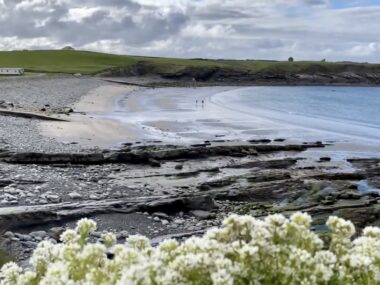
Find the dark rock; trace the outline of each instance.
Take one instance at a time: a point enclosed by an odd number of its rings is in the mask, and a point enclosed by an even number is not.
[[[286,169],[290,167],[295,165],[299,159],[295,158],[284,158],[286,159],[272,160],[252,161],[240,164],[227,166],[227,168],[237,168],[235,169],[244,168],[250,168],[271,169]]]
[[[283,151],[302,151],[312,147],[323,147],[319,145],[232,145],[228,146],[218,146],[196,147],[185,148],[167,147],[163,147],[159,148],[150,146],[144,147],[136,147],[131,149],[106,153],[40,153],[28,152],[12,153],[6,152],[0,153],[0,159],[8,163],[25,164],[84,164],[91,165],[95,164],[114,163],[146,164],[159,167],[160,161],[164,161],[190,159],[201,159],[220,156],[241,157],[258,155],[258,153],[267,153]]]
[[[349,192],[340,193],[338,196],[338,198],[342,199],[353,200],[358,200],[362,198],[362,195],[360,193],[356,192],[349,191]]]
[[[63,227],[54,227],[49,230],[48,235],[55,240],[58,241],[60,240],[60,237],[65,230]]]
[[[214,199],[210,197],[212,196],[206,195],[202,196],[199,196],[189,197],[185,199],[185,208],[188,210],[203,210],[208,211],[213,209],[217,207],[216,206]]]
[[[271,140],[269,139],[259,139],[257,140],[248,140],[249,143],[257,144],[258,143],[265,143],[263,144],[267,143],[271,143]]]
[[[2,159],[9,163],[22,164],[68,164],[66,163],[75,164],[101,164],[105,162],[104,155],[99,153],[85,154],[69,154],[61,153],[53,154],[39,153],[28,152],[24,153],[20,153],[8,154],[8,157]]]
[[[338,195],[337,191],[331,187],[327,187],[323,189],[312,195],[314,199],[315,200],[320,201],[328,199],[328,197],[333,197]]]
[[[380,211],[379,207],[372,206],[370,207],[366,206],[368,207],[358,208],[349,208],[341,209],[337,210],[334,214],[340,217],[351,221],[359,228],[363,228],[368,225],[372,224],[377,220],[380,218]]]
[[[228,186],[236,182],[239,177],[227,177],[222,179],[211,181],[205,182],[198,186],[199,189],[204,191],[213,188],[219,188],[223,187]]]
[[[152,167],[161,167],[161,163],[155,159],[151,158],[149,160],[149,165]]]
[[[207,195],[202,196],[197,196],[174,198],[170,198],[159,200],[145,204],[140,206],[140,210],[152,213],[155,212],[163,212],[168,214],[177,213],[183,211],[199,210],[203,210],[208,211],[214,209],[216,206],[214,199]]]
[[[254,183],[270,181],[286,180],[291,179],[291,175],[287,172],[270,172],[268,173],[258,173],[258,174],[253,176],[249,176],[246,178],[248,182]]]
[[[182,170],[183,169],[183,165],[181,164],[177,164],[175,167],[176,170]]]
[[[365,177],[364,173],[356,172],[352,173],[325,173],[316,175],[311,177],[312,178],[322,180],[361,180],[365,179]]]
[[[319,162],[330,162],[331,161],[331,157],[321,157],[319,160]]]

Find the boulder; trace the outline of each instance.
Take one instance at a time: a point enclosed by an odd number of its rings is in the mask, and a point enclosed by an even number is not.
[[[60,239],[60,237],[65,230],[63,227],[54,227],[49,230],[48,235],[53,239],[57,241],[61,240]]]

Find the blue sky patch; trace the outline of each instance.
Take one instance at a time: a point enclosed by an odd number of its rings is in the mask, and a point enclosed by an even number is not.
[[[331,4],[333,8],[337,9],[355,7],[376,6],[380,6],[380,0],[331,0]]]

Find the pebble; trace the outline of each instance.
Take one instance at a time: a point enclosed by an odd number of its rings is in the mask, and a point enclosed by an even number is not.
[[[208,211],[196,210],[189,212],[194,216],[200,219],[210,219],[216,216],[212,213]]]
[[[168,219],[169,217],[166,213],[160,212],[156,212],[152,214],[152,216],[160,218],[163,218]]]
[[[30,236],[36,239],[37,240],[42,240],[48,236],[49,235],[45,232],[47,231],[34,231],[36,232],[32,232],[31,231]]]
[[[67,195],[72,199],[81,199],[83,196],[77,192],[72,192]]]
[[[57,195],[47,195],[46,198],[48,201],[55,203],[57,203],[61,201],[61,198]]]
[[[99,200],[100,198],[96,195],[91,195],[88,197],[92,200]]]
[[[14,233],[9,231],[8,231],[4,233],[4,237],[9,238],[10,238],[14,237]]]
[[[182,219],[175,219],[173,222],[178,225],[184,224],[185,221]]]

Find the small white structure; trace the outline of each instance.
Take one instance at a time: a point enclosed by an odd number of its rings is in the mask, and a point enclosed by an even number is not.
[[[25,72],[23,68],[4,68],[0,67],[0,75],[23,75],[24,73]]]

